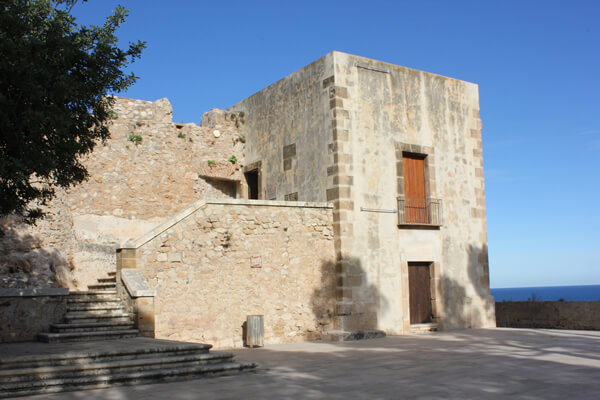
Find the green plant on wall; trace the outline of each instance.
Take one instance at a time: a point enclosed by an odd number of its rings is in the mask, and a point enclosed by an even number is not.
[[[237,163],[238,160],[237,159],[235,155],[233,155],[229,157],[228,160],[230,162],[233,164]]]
[[[207,163],[209,167],[214,167],[216,166],[216,162],[213,160],[208,160]]]
[[[184,139],[186,136],[184,133],[180,132],[179,132],[177,136],[179,138]]]
[[[244,124],[245,122],[245,113],[243,112],[235,112],[230,114],[229,119],[234,122],[237,128],[239,128],[241,124]]]
[[[134,143],[136,146],[141,144],[142,140],[142,136],[141,135],[137,135],[132,133],[132,134],[129,135],[128,140]]]
[[[224,249],[228,249],[231,245],[231,240],[232,238],[230,233],[228,232],[230,231],[226,231],[221,241],[221,243]]]

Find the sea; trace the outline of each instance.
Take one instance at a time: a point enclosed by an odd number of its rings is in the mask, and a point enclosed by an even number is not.
[[[580,286],[558,286],[536,287],[497,288],[491,288],[491,294],[496,302],[509,301],[600,301],[600,285],[584,285]]]

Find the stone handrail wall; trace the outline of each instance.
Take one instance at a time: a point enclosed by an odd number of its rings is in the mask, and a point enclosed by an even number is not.
[[[335,305],[335,279],[332,205],[316,203],[240,200],[209,200],[197,202],[138,239],[122,245],[117,257],[118,268],[135,268],[141,271],[152,289],[156,290],[154,301],[154,333],[157,338],[203,342],[222,348],[243,346],[243,325],[248,315],[265,315],[265,343],[270,344],[320,338],[321,332],[332,328],[332,318]]]
[[[496,302],[496,319],[498,327],[533,328],[560,329],[589,330],[600,330],[600,302],[578,302],[556,301],[534,301],[530,302]]]

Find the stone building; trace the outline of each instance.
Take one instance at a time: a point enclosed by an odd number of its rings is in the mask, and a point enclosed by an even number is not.
[[[271,200],[327,201],[334,204],[333,215],[338,281],[335,323],[338,330],[376,328],[393,335],[409,332],[412,324],[433,322],[444,328],[495,326],[494,303],[490,297],[481,132],[478,88],[475,84],[338,52],[333,52],[264,89],[231,108],[246,115],[245,173],[257,174],[260,197]]]
[[[0,222],[6,234],[1,238],[0,275],[2,287],[60,286],[81,290],[115,268],[115,248],[118,271],[137,269],[151,290],[137,299],[121,282],[119,291],[145,334],[160,338],[208,342],[218,347],[241,347],[246,315],[265,315],[265,343],[346,337],[381,331],[394,335],[423,330],[495,326],[494,303],[489,293],[485,203],[478,87],[474,84],[334,51],[228,109],[205,113],[201,126],[172,122],[170,105],[166,99],[153,102],[118,98],[109,141],[85,158],[90,180],[62,194],[49,206],[50,216],[33,230],[7,218]],[[0,319],[18,308],[18,301],[0,312]],[[15,339],[0,329],[0,340]]]

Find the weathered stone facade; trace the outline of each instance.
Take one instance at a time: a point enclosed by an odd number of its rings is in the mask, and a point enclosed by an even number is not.
[[[218,347],[241,347],[243,338],[242,326],[248,315],[265,315],[265,343],[269,344],[319,338],[321,333],[332,328],[335,303],[335,281],[332,208],[325,204],[229,200],[215,201],[199,201],[147,235],[123,246],[120,252],[129,254],[120,258],[119,268],[135,268],[142,271],[150,287],[156,291],[154,307],[154,334],[158,338],[212,343]]]
[[[262,186],[271,187],[276,199],[284,199],[287,193],[296,193],[298,200],[327,201],[334,203],[334,227],[339,279],[336,327],[342,330],[378,328],[394,335],[410,331],[408,268],[413,261],[430,263],[432,313],[434,322],[445,328],[494,326],[493,300],[489,294],[489,283],[481,134],[477,85],[339,52],[333,52],[232,107],[246,114],[246,162],[262,164]],[[404,195],[404,180],[402,160],[404,154],[416,154],[424,160],[428,197],[442,199],[444,222],[436,226],[406,226],[398,223],[398,197]],[[292,158],[285,153],[292,144],[296,147]]]
[[[168,100],[163,99],[152,102],[119,98],[114,109],[117,116],[110,127],[111,139],[104,145],[99,145],[85,162],[91,178],[74,188],[69,194],[74,217],[85,215],[107,215],[130,220],[150,220],[154,222],[170,217],[198,199],[198,195],[206,184],[198,173],[206,168],[210,159],[220,166],[233,165],[233,171],[225,171],[225,177],[229,180],[241,181],[240,165],[244,163],[241,131],[223,110],[214,110],[208,114],[219,113],[222,117],[211,126],[199,126],[192,124],[174,123],[170,120],[172,111]],[[233,155],[239,160],[234,165],[226,161]],[[135,141],[137,137],[142,138],[137,146]]]

